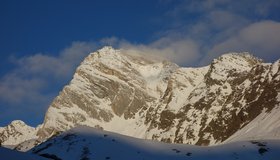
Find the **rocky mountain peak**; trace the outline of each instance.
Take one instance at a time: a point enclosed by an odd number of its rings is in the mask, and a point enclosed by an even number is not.
[[[29,126],[22,121],[20,120],[15,120],[10,123],[10,124],[3,128],[3,129],[7,131],[7,130],[12,131],[21,131],[26,129],[27,130],[34,129],[34,128]]]
[[[251,54],[247,52],[242,52],[244,53],[230,53],[224,54],[217,58],[212,61],[211,65],[215,66],[215,68],[219,68],[230,69],[236,69],[240,71],[242,70],[246,70],[250,69],[254,66],[263,62],[261,59],[255,57]]]
[[[240,73],[245,74],[250,71],[253,67],[262,63],[262,60],[255,57],[249,53],[248,52],[238,53],[232,52],[234,53],[229,53],[222,55],[211,62],[208,73],[206,75],[206,80],[208,81],[212,81],[214,84],[223,81],[228,80],[226,79],[234,77],[238,76],[234,73]]]
[[[25,124],[26,123],[20,120],[13,120],[10,124],[10,125],[15,126],[24,127],[25,126],[29,126]]]
[[[157,86],[151,84],[155,82],[164,81],[175,71],[180,67],[175,64],[165,60],[154,60],[144,56],[137,53],[129,53],[123,49],[118,50],[108,46],[90,54],[81,64],[77,69],[76,73],[73,80],[72,79],[71,83],[79,84],[75,81],[86,75],[91,76],[106,76],[103,78],[109,78],[108,75],[115,80],[117,79],[129,84],[134,85],[136,84],[142,88],[148,87],[157,88]]]
[[[107,47],[104,47],[95,52],[90,53],[81,64],[81,66],[90,64],[98,62],[99,63],[101,63],[105,65],[116,65],[116,62],[121,61],[122,61],[121,55],[119,54],[119,50],[117,50],[109,46],[105,46]]]
[[[4,146],[10,147],[12,148],[18,144],[19,144],[27,140],[37,138],[36,134],[37,132],[37,128],[36,128],[29,126],[22,121],[20,120],[15,120],[5,127],[2,128],[2,130],[0,130],[0,144]]]
[[[262,62],[264,61],[256,57],[252,54],[248,52],[228,52],[230,53],[226,53],[222,55],[215,59],[214,58],[214,62],[216,60],[224,61],[223,60],[234,62],[236,62],[233,60],[247,61],[251,61],[257,63]]]
[[[81,65],[91,63],[95,63],[99,64],[101,63],[109,67],[115,67],[119,68],[130,67],[136,67],[139,65],[144,66],[153,65],[159,63],[160,63],[167,67],[168,66],[173,65],[171,66],[175,66],[179,67],[177,65],[166,60],[162,59],[149,55],[142,54],[135,51],[123,49],[115,49],[111,46],[107,46],[89,54],[82,63]]]

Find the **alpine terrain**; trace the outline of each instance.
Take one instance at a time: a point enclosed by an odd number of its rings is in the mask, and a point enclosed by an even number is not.
[[[139,138],[156,140],[166,142],[205,145],[219,144],[247,125],[262,113],[268,115],[273,109],[278,110],[280,98],[280,60],[272,64],[263,62],[247,53],[229,53],[213,60],[209,66],[198,68],[182,68],[168,61],[152,60],[139,55],[129,54],[123,50],[116,50],[111,47],[105,47],[87,56],[77,69],[71,82],[63,89],[50,106],[46,114],[44,122],[37,135],[44,138],[80,125],[85,125]]]
[[[56,138],[55,136],[65,131],[82,125],[137,138],[172,143],[179,143],[197,145],[217,145],[222,143],[233,142],[227,145],[239,146],[249,140],[280,139],[280,103],[280,60],[273,63],[266,63],[248,53],[227,53],[213,60],[209,65],[204,67],[190,68],[181,67],[169,61],[145,56],[122,49],[117,50],[107,46],[87,56],[77,69],[71,81],[59,94],[53,101],[46,112],[44,122],[36,128],[30,127],[19,121],[15,121],[6,127],[0,128],[0,145],[9,146],[21,151],[25,151],[45,141],[41,146],[50,144],[56,150],[57,145],[63,145],[63,136],[69,132],[64,133]],[[80,132],[74,129],[79,140],[86,139]],[[34,148],[33,152],[47,154],[42,150]],[[261,143],[255,141],[248,146]],[[93,144],[91,140],[85,142]],[[275,147],[279,150],[279,143]],[[95,130],[91,133],[102,131]],[[243,141],[239,144],[234,142]]]

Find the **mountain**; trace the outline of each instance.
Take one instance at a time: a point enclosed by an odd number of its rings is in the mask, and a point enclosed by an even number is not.
[[[0,147],[0,159],[3,160],[49,160],[45,158],[40,156],[28,153],[24,153],[13,150],[8,149],[6,148]]]
[[[262,115],[266,116],[279,106],[280,80],[280,60],[273,63],[264,63],[259,59],[247,53],[228,53],[213,60],[209,66],[194,68],[184,68],[167,61],[130,53],[125,50],[116,50],[111,47],[105,47],[87,56],[77,69],[69,85],[65,86],[49,107],[42,125],[37,134],[42,140],[79,125],[85,125],[139,138],[175,143],[183,143],[201,145],[210,145],[222,143],[237,132],[248,125],[258,117]]]
[[[204,67],[192,68],[181,67],[168,61],[157,58],[131,53],[124,49],[117,50],[110,47],[105,47],[88,55],[77,69],[69,85],[65,86],[49,107],[42,124],[35,128],[28,126],[21,121],[13,121],[10,125],[0,128],[0,144],[5,147],[9,147],[21,151],[25,151],[62,132],[80,125],[85,125],[138,138],[154,140],[172,143],[180,143],[202,145],[211,145],[236,141],[268,139],[280,139],[278,122],[279,118],[280,84],[280,60],[273,63],[266,63],[248,53],[231,53],[225,54],[212,61],[210,65]]]
[[[38,138],[36,135],[38,131],[38,128],[34,128],[30,126],[29,126],[22,121],[18,120],[15,120],[5,127],[2,127],[0,130],[0,146],[3,146],[7,148],[13,148],[17,145],[24,142],[24,141],[36,139]]]
[[[48,158],[56,160],[81,160],[100,159],[136,160],[172,160],[170,159],[179,160],[191,159],[194,160],[214,160],[237,160],[235,159],[244,160],[252,159],[265,160],[278,160],[280,156],[280,141],[247,141],[231,143],[209,147],[194,146],[192,145],[171,144],[148,140],[139,139],[101,130],[83,126],[81,126],[70,130],[41,144],[28,152]]]

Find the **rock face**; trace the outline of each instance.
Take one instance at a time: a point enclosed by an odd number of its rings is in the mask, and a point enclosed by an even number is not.
[[[167,61],[154,60],[137,55],[128,54],[123,50],[116,50],[110,47],[104,47],[86,58],[77,69],[72,80],[69,85],[65,86],[49,107],[43,125],[36,135],[44,139],[79,125],[85,125],[136,137],[174,143],[184,143],[202,145],[210,145],[223,142],[237,131],[245,126],[263,112],[267,113],[279,105],[280,81],[280,60],[272,64],[263,62],[247,53],[230,53],[213,60],[209,66],[198,68],[181,68],[175,64]]]
[[[37,139],[38,137],[36,136],[38,129],[39,128],[34,128],[27,125],[23,122],[19,120],[14,120],[16,121],[13,121],[7,126],[0,129],[0,145],[5,147],[8,148],[13,148],[17,146],[19,144],[27,140]],[[19,150],[21,150],[20,148]]]

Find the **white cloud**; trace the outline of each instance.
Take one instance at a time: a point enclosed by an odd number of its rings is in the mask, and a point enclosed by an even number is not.
[[[3,102],[4,101],[14,104],[18,104],[25,100],[34,100],[35,96],[37,99],[39,95],[39,93],[37,97],[36,91],[42,89],[45,84],[43,80],[35,78],[31,79],[24,79],[20,77],[15,74],[9,74],[7,75],[1,79],[0,86],[0,98]]]
[[[121,48],[125,50],[128,54],[129,52],[134,53],[141,54],[145,56],[151,56],[154,58],[161,59],[165,59],[181,65],[191,64],[199,59],[200,57],[198,45],[193,41],[189,39],[174,39],[169,37],[165,37],[160,39],[159,39],[148,44],[133,44],[127,41],[114,39],[117,48]]]
[[[168,30],[163,30],[158,38],[166,37],[171,39],[175,36],[192,41],[197,45],[197,57],[203,57],[201,59],[197,58],[193,63],[197,63],[199,65],[208,65],[212,59],[226,52],[235,52],[248,51],[265,60],[266,61],[273,61],[279,58],[279,37],[278,22],[276,21],[269,20],[269,17],[278,17],[278,11],[280,8],[280,3],[276,0],[269,0],[265,1],[257,0],[246,0],[241,2],[237,1],[223,0],[184,0],[179,2],[174,8],[167,12],[167,16],[171,24]],[[190,65],[187,60],[185,65]],[[192,15],[196,16],[192,19]]]
[[[274,60],[279,58],[280,35],[280,23],[273,21],[263,21],[261,22],[253,23],[242,29],[235,34],[230,37],[226,40],[213,46],[209,52],[204,59],[204,63],[208,63],[212,59],[226,52],[238,51],[239,52],[248,51],[252,53],[256,56],[263,59],[268,60]]]
[[[17,66],[16,68],[0,78],[0,101],[10,105],[14,105],[16,106],[20,104],[23,105],[46,105],[45,103],[50,101],[50,96],[55,93],[49,93],[45,90],[58,90],[58,84],[63,84],[69,81],[77,65],[81,62],[83,58],[96,48],[96,44],[89,42],[73,42],[72,45],[66,48],[59,53],[58,56],[52,56],[40,53],[36,54],[26,57],[22,57],[18,58],[14,57],[12,59],[13,63]],[[41,107],[39,106],[24,106],[27,108]]]
[[[199,59],[201,55],[200,56],[199,48],[198,44],[194,41],[190,39],[182,39],[176,40],[168,38],[164,37],[166,38],[162,38],[150,44],[150,47],[153,48],[157,49],[159,52],[158,56],[162,56],[170,60],[171,61],[176,63],[180,65],[185,65],[185,64],[189,65],[195,62]]]
[[[218,30],[222,30],[234,27],[235,28],[247,23],[248,20],[245,18],[239,15],[228,11],[222,10],[216,10],[209,12],[206,16],[209,22],[208,27],[209,25],[211,26],[215,29]]]
[[[146,56],[152,56],[164,58],[183,66],[190,66],[207,65],[215,58],[227,52],[250,52],[256,56],[267,61],[272,61],[279,58],[280,34],[280,23],[273,21],[262,21],[254,23],[251,23],[246,19],[237,15],[223,11],[215,11],[208,15],[208,22],[199,23],[195,25],[194,30],[190,30],[190,35],[193,34],[191,37],[196,35],[199,36],[205,35],[212,30],[218,29],[219,30],[216,34],[211,36],[211,32],[207,36],[213,39],[205,39],[200,41],[186,37],[185,39],[181,36],[177,36],[175,33],[171,32],[164,37],[162,37],[148,44],[134,44],[122,39],[119,39],[115,37],[103,39],[101,42],[126,49],[130,52],[137,52]],[[225,14],[225,18],[221,16]],[[208,26],[208,29],[204,28]]]
[[[26,57],[18,58],[14,58],[14,63],[21,67],[14,71],[15,72],[21,72],[17,74],[19,74],[23,73],[26,75],[30,76],[34,75],[39,76],[47,76],[51,75],[54,78],[63,78],[68,77],[72,73],[75,68],[76,65],[80,63],[83,58],[84,57],[91,51],[95,48],[96,48],[96,44],[95,43],[87,42],[73,42],[71,46],[66,48],[60,52],[58,56],[50,56],[46,54],[40,53],[36,54]]]

